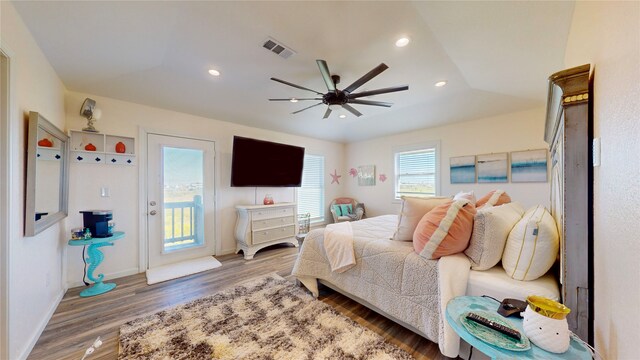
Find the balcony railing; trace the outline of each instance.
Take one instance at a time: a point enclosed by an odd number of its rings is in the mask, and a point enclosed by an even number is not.
[[[164,203],[165,224],[165,232],[164,245],[165,251],[180,249],[200,245],[202,242],[202,236],[204,228],[203,219],[204,221],[202,198],[200,195],[195,195],[193,201],[167,202]]]

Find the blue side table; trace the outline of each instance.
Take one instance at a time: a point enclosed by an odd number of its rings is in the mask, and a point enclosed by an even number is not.
[[[100,247],[109,246],[113,246],[115,241],[123,238],[125,234],[124,232],[114,232],[111,237],[86,239],[82,240],[69,240],[68,244],[72,246],[84,246],[88,245],[87,253],[88,257],[86,260],[89,265],[87,272],[87,276],[94,284],[80,293],[80,297],[89,297],[99,295],[110,291],[116,287],[116,283],[103,283],[104,274],[99,274],[97,278],[94,276],[93,272],[104,259],[104,254],[99,249]]]
[[[462,324],[460,320],[461,315],[469,311],[483,311],[496,312],[499,305],[495,300],[489,298],[476,296],[459,296],[449,301],[446,308],[446,319],[449,324],[457,334],[474,348],[493,359],[570,359],[574,360],[585,359],[592,359],[590,351],[582,344],[571,337],[570,347],[565,353],[559,354],[550,353],[542,349],[531,343],[531,349],[520,352],[516,352],[499,348],[483,341],[470,334]],[[503,318],[523,334],[522,318],[517,317]]]

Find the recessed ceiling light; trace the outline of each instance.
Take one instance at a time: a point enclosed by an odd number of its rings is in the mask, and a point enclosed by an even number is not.
[[[403,47],[407,45],[410,41],[410,39],[406,37],[401,37],[403,38],[399,38],[395,43],[396,46],[399,47]]]
[[[213,76],[219,76],[220,74],[219,70],[211,69],[207,72]]]
[[[343,118],[342,119],[346,118],[346,115],[345,114],[341,114],[340,116],[339,114],[339,118]]]
[[[447,83],[447,81],[440,81],[438,82],[437,82],[433,85],[437,87],[442,87],[446,85]]]
[[[295,103],[299,101],[299,100],[295,98],[291,98],[290,101],[290,102]]]

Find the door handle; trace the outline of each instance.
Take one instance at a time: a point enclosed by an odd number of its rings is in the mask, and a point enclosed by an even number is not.
[[[156,202],[155,201],[151,201],[150,204],[150,206],[155,206],[156,204]]]
[[[156,210],[152,210],[148,213],[151,215],[152,215],[152,216],[157,214],[157,211]]]

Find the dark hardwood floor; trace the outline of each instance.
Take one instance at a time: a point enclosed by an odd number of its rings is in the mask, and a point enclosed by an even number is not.
[[[275,272],[281,276],[292,280],[291,271],[298,253],[298,248],[282,246],[274,246],[258,252],[253,260],[245,261],[241,255],[230,255],[218,257],[223,265],[216,269],[186,277],[149,286],[143,273],[113,280],[118,285],[116,289],[108,293],[93,298],[80,298],[79,294],[83,287],[70,289],[64,297],[30,355],[28,359],[59,360],[68,359],[79,360],[97,337],[101,337],[103,344],[88,360],[98,360],[117,359],[118,349],[118,335],[120,325],[130,320],[204,296],[209,295],[241,282],[258,276]],[[439,353],[437,344],[425,339],[344,296],[325,287],[321,292],[319,300],[331,305],[341,313],[384,337],[387,341],[409,352],[417,359],[448,359]]]

